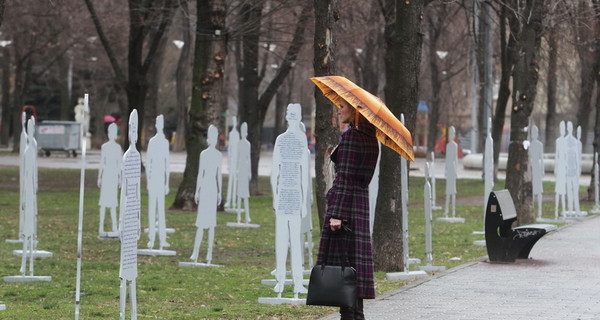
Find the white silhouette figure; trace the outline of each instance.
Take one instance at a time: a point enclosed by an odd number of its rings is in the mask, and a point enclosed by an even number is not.
[[[308,147],[305,135],[300,129],[301,113],[301,106],[297,104],[290,104],[287,108],[286,119],[288,123],[288,129],[277,137],[273,152],[273,166],[271,176],[271,185],[273,192],[273,205],[276,217],[276,276],[277,284],[274,289],[280,299],[284,287],[287,255],[289,242],[291,253],[291,265],[295,298],[300,293],[306,293],[307,289],[302,284],[303,277],[302,266],[301,224],[302,220],[307,214],[306,206],[309,185],[307,171],[308,155],[306,151]]]
[[[204,230],[208,228],[208,247],[206,259],[209,266],[211,264],[214,241],[215,229],[217,221],[216,215],[217,211],[217,207],[221,202],[221,197],[222,175],[221,171],[222,155],[216,148],[218,136],[218,129],[211,124],[208,129],[207,141],[208,147],[200,153],[200,165],[196,185],[195,200],[198,206],[196,225],[197,229],[193,252],[191,258],[196,264],[198,260],[199,251],[204,234]]]
[[[37,202],[38,180],[37,153],[37,143],[34,138],[35,126],[35,120],[32,116],[27,123],[27,145],[24,152],[23,173],[23,194],[21,198],[21,209],[23,213],[23,228],[20,235],[23,242],[22,261],[20,271],[22,276],[25,276],[26,270],[27,258],[29,255],[29,272],[32,277],[34,274],[34,254],[36,250],[37,240]]]
[[[566,151],[565,149],[566,181],[566,186],[568,210],[569,213],[575,213],[575,215],[579,215],[580,211],[578,197],[579,199],[579,189],[578,178],[580,171],[580,157],[578,141],[573,134],[573,125],[570,120],[567,124],[567,135],[565,139]]]
[[[141,185],[140,181],[141,169],[141,158],[140,154],[136,148],[138,120],[137,110],[133,110],[130,115],[129,120],[129,147],[124,154],[121,178],[120,215],[119,214],[120,226],[119,231],[121,244],[120,265],[120,272],[119,276],[121,280],[120,291],[120,320],[125,319],[125,313],[127,280],[130,284],[131,319],[137,319],[136,279],[137,277],[137,243],[140,238],[141,230],[140,218],[141,202]]]
[[[241,124],[241,139],[237,147],[237,164],[236,168],[237,178],[237,194],[236,201],[237,223],[239,224],[241,219],[240,214],[242,210],[242,201],[245,212],[245,220],[246,224],[251,223],[249,208],[249,203],[250,191],[249,184],[252,177],[251,170],[251,145],[247,138],[247,123],[245,122]]]
[[[449,141],[446,146],[446,164],[445,168],[446,182],[446,200],[444,212],[444,216],[448,218],[449,209],[451,204],[452,213],[452,217],[455,217],[456,213],[455,207],[456,195],[456,185],[458,158],[458,147],[456,142],[454,141],[455,137],[455,129],[452,125],[449,129]]]
[[[117,132],[117,125],[113,123],[108,126],[108,135],[109,141],[103,144],[101,148],[101,158],[97,184],[100,189],[100,195],[99,204],[100,208],[99,215],[99,234],[102,235],[106,232],[104,230],[105,218],[105,209],[109,208],[111,216],[112,228],[112,232],[116,233],[118,231],[117,222],[118,191],[121,181],[121,173],[123,154],[121,146],[116,142]]]
[[[576,185],[579,186],[580,185],[580,181],[582,169],[582,165],[581,164],[583,152],[583,148],[581,140],[581,126],[577,126],[577,138],[578,156],[577,158],[579,171],[576,177]],[[574,199],[576,208],[580,208],[580,200],[578,195],[579,191],[579,188],[577,187],[576,191],[577,195]],[[587,215],[587,212],[583,211],[577,211],[578,216],[579,215]]]
[[[559,200],[562,205],[562,209],[563,215],[565,212],[565,208],[566,184],[566,147],[565,126],[565,122],[561,121],[559,125],[560,131],[560,136],[556,139],[555,144],[556,151],[555,152],[554,166],[555,184],[555,219],[558,219]]]
[[[154,245],[156,233],[158,233],[160,242],[159,246],[160,250],[170,246],[167,240],[165,209],[165,197],[169,192],[169,177],[170,173],[169,166],[169,143],[165,136],[163,131],[164,125],[164,118],[162,114],[156,117],[156,135],[149,140],[147,152],[147,166],[146,171],[149,202],[149,212],[148,216],[149,230],[149,240],[147,244],[148,248],[152,249]]]
[[[370,183],[369,184],[369,213],[370,231],[371,237],[373,233],[374,221],[376,213],[376,207],[378,194],[379,184],[380,165],[381,155],[381,144],[378,140],[378,145],[379,151],[376,166]]]
[[[28,142],[27,127],[27,123],[26,113],[23,111],[21,119],[22,128],[21,128],[19,156],[20,164],[19,170],[20,176],[20,202],[22,203],[24,195],[25,195],[23,187],[24,186],[25,154],[25,150],[27,146]],[[19,205],[19,234],[19,238],[23,232],[24,214],[23,207]]]
[[[311,172],[311,156],[310,149],[306,148],[307,156],[306,170],[305,174],[308,175],[308,196],[306,199],[306,216],[302,218],[301,227],[301,244],[303,248],[303,252],[307,251],[306,252],[308,259],[307,269],[310,269],[314,265],[313,256],[313,247],[312,232],[313,228],[312,223],[312,207],[314,199],[313,196],[313,188]],[[306,135],[306,128],[304,124],[300,121],[300,127],[302,132]],[[306,260],[303,260],[303,265],[305,265]]]
[[[543,144],[538,138],[539,131],[537,126],[533,125],[531,129],[531,141],[529,149],[529,159],[531,168],[532,176],[532,194],[534,198],[534,203],[537,202],[538,212],[538,217],[542,219],[542,208],[543,186],[542,182],[544,174],[543,151]]]
[[[227,198],[225,204],[225,208],[233,208],[235,205],[238,184],[237,181],[238,176],[236,170],[237,172],[238,154],[238,147],[240,140],[240,134],[237,129],[237,117],[233,116],[232,119],[232,128],[229,133],[228,148],[227,147],[228,154],[228,158],[229,172],[228,179]]]

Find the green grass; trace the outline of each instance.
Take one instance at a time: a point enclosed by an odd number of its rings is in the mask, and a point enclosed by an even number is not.
[[[262,225],[257,229],[228,228],[225,223],[235,221],[235,214],[219,212],[212,263],[225,265],[225,268],[180,268],[178,261],[189,261],[196,230],[195,226],[196,212],[168,211],[167,226],[177,230],[167,239],[178,254],[174,257],[138,257],[137,297],[139,319],[313,319],[335,312],[335,308],[307,306],[265,305],[256,303],[259,297],[275,297],[272,287],[261,285],[261,280],[269,278],[275,264],[274,241],[275,235],[272,202],[267,179],[261,177],[259,189],[266,195],[251,197],[250,204],[252,222]],[[74,299],[76,276],[77,222],[79,209],[79,170],[42,169],[39,173],[38,205],[39,209],[38,228],[39,249],[54,252],[53,258],[35,260],[35,274],[52,276],[52,282],[22,283],[5,283],[0,286],[0,301],[7,305],[7,310],[0,313],[2,319],[72,319],[74,315]],[[83,252],[81,312],[81,319],[116,319],[119,311],[119,241],[97,239],[99,190],[96,185],[97,171],[89,170],[86,174],[86,183]],[[483,239],[483,235],[473,235],[472,231],[482,229],[482,205],[457,205],[457,215],[466,218],[465,224],[453,224],[434,222],[434,264],[450,268],[473,260],[485,255],[485,248],[472,245],[473,240]],[[0,167],[0,238],[2,242],[0,272],[2,276],[17,275],[21,259],[11,255],[12,250],[21,249],[20,245],[4,243],[4,239],[16,239],[18,226],[18,168]],[[422,179],[411,178],[409,218],[411,257],[421,258],[425,263]],[[459,180],[459,198],[480,195],[484,183],[474,180]],[[402,287],[406,282],[385,280],[385,272],[376,272],[376,282],[378,294]],[[171,204],[182,174],[174,174],[171,181],[171,193],[166,200]],[[440,179],[437,187],[438,205],[443,204],[444,181]],[[317,243],[319,236],[318,217],[313,209],[314,239]],[[142,225],[147,227],[147,203],[143,202]],[[205,239],[200,253],[201,261],[206,255]],[[143,234],[138,246],[144,247],[148,237]],[[547,213],[553,210],[553,204],[545,204]],[[292,296],[291,288],[286,288],[285,296]],[[434,211],[434,217],[442,216],[442,211]],[[142,193],[143,201],[148,198]],[[552,190],[548,183],[546,190]]]

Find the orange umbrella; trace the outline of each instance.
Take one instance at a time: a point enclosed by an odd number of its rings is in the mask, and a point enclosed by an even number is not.
[[[406,128],[393,114],[387,107],[382,100],[365,90],[361,88],[346,78],[341,76],[325,76],[309,78],[316,84],[326,97],[334,103],[337,107],[341,108],[340,104],[343,99],[356,109],[371,123],[375,126],[377,139],[383,144],[392,149],[405,158],[410,161],[414,161],[414,155],[412,137],[410,132]]]

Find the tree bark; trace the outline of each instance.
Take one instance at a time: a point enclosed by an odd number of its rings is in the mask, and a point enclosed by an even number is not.
[[[218,127],[215,117],[218,116],[222,100],[222,92],[227,39],[225,30],[226,5],[224,0],[197,0],[197,9],[198,19],[196,25],[196,33],[193,72],[192,100],[189,112],[189,119],[186,143],[187,156],[183,179],[178,189],[172,208],[190,210],[196,207],[194,198],[199,167],[199,156],[201,151],[207,147],[206,141],[208,128],[211,123]]]
[[[429,106],[430,108],[430,113],[428,129],[427,151],[428,153],[434,151],[436,141],[438,134],[438,128],[440,104],[440,99],[442,84],[440,77],[440,73],[437,62],[438,57],[436,52],[437,50],[437,43],[440,33],[439,25],[434,22],[439,18],[432,15],[427,15],[427,21],[430,26],[428,36],[429,40],[428,45],[430,74],[430,78],[432,89],[432,95]]]
[[[516,37],[511,33],[509,34],[506,29],[507,24],[510,30],[517,28],[517,25],[511,26],[516,23],[516,19],[509,19],[510,9],[502,5],[500,21],[501,57],[501,76],[495,113],[493,118],[492,129],[492,135],[494,147],[494,158],[495,178],[497,172],[503,132],[507,105],[511,95],[510,80],[516,54]]]
[[[189,97],[188,82],[190,63],[189,59],[191,51],[191,45],[192,37],[190,29],[191,25],[189,18],[187,1],[182,4],[181,16],[182,22],[182,38],[183,44],[177,66],[175,78],[176,78],[176,89],[177,111],[177,124],[175,142],[173,148],[173,152],[179,152],[183,150],[185,144],[187,127],[188,123],[187,118],[189,106]]]
[[[242,37],[242,64],[239,88],[240,92],[239,108],[240,124],[246,122],[248,126],[248,134],[247,138],[251,144],[251,167],[252,179],[250,183],[250,188],[251,194],[258,194],[257,188],[258,162],[260,156],[261,146],[261,135],[262,129],[260,123],[260,112],[256,105],[260,96],[258,92],[260,82],[258,72],[258,54],[260,27],[260,22],[262,15],[263,1],[258,1],[257,3],[245,2],[242,8],[242,24],[248,26]]]
[[[327,179],[330,178],[328,161],[332,148],[338,143],[339,137],[339,124],[336,109],[324,95],[315,86],[315,127],[314,132],[316,143],[315,168],[316,176],[321,178],[316,179],[316,192],[319,221],[319,226],[323,226],[323,221],[326,211],[326,205]],[[339,14],[337,4],[337,0],[314,0],[315,28],[313,48],[314,55],[313,66],[315,76],[322,76],[335,75],[335,70],[336,36],[337,28],[336,24],[339,19]]]
[[[506,187],[513,197],[518,217],[518,224],[526,224],[535,222],[535,215],[533,211],[532,195],[531,174],[529,167],[528,152],[523,143],[527,138],[527,128],[529,124],[529,119],[532,112],[536,95],[536,89],[539,73],[539,58],[538,54],[541,43],[543,0],[527,0],[521,17],[528,17],[520,21],[521,29],[512,31],[517,37],[518,53],[513,74],[513,84],[514,88],[512,96],[513,105],[511,116],[511,126],[509,152],[507,167]]]
[[[2,98],[1,102],[2,108],[2,118],[0,126],[0,145],[4,146],[8,146],[9,142],[9,132],[11,121],[11,110],[15,109],[10,104],[11,97],[10,88],[10,78],[11,80],[10,71],[10,55],[9,50],[2,49],[0,65],[0,67],[2,70]]]
[[[421,55],[422,35],[421,25],[423,17],[424,0],[408,1],[397,1],[387,1],[384,10],[386,25],[385,33],[386,49],[385,55],[386,69],[385,101],[389,109],[399,118],[402,112],[405,117],[405,122],[409,131],[414,131],[418,104],[419,72]],[[400,162],[400,156],[388,148],[383,147],[381,156],[380,171],[387,174],[380,175],[377,205],[378,211],[374,221],[373,244],[375,269],[379,271],[397,271],[403,269],[402,234],[401,192],[400,185],[396,182],[401,181]],[[385,12],[395,12],[395,15],[389,15]]]
[[[143,0],[128,0],[130,17],[128,51],[128,77],[123,73],[111,44],[104,32],[102,25],[91,0],[84,0],[87,6],[99,37],[108,57],[114,72],[118,85],[125,90],[128,100],[128,112],[124,119],[127,123],[128,116],[133,109],[137,109],[139,114],[138,127],[138,134],[139,138],[137,144],[138,150],[142,149],[142,134],[144,127],[144,111],[146,92],[148,88],[147,77],[149,68],[155,57],[160,41],[171,22],[178,0],[166,0],[160,8],[155,7],[154,3]],[[129,145],[128,135],[125,135],[125,145]],[[153,35],[150,39],[146,38],[149,34]]]
[[[5,5],[6,0],[0,0],[0,27],[2,24],[4,15]]]
[[[598,89],[596,91],[595,113],[596,111],[594,130],[593,150],[594,154],[600,152],[600,93]],[[595,189],[595,183],[600,177],[595,176],[595,166],[599,166],[599,162],[594,162],[592,167],[591,174],[590,184],[588,188],[588,199],[594,199]],[[595,55],[595,66],[594,64],[596,88],[600,88],[600,51],[596,46]],[[592,5],[595,13],[596,22],[597,24],[595,29],[596,37],[600,36],[600,1],[592,1]]]
[[[557,135],[555,131],[557,127],[556,118],[556,108],[557,100],[556,102],[557,88],[557,70],[558,46],[557,42],[558,38],[558,29],[555,24],[549,32],[547,41],[548,41],[548,64],[547,93],[547,108],[546,119],[545,142],[545,153],[555,153],[555,140]]]
[[[256,33],[253,31],[243,43],[244,48],[243,85],[244,89],[243,99],[241,103],[243,106],[242,122],[246,121],[248,125],[248,139],[251,144],[251,162],[252,178],[250,182],[250,189],[252,194],[258,194],[258,167],[260,158],[262,129],[266,114],[269,106],[278,89],[286,78],[290,71],[304,42],[304,36],[306,24],[310,16],[310,6],[306,5],[303,8],[295,28],[294,34],[284,58],[277,70],[277,72],[273,79],[269,82],[263,93],[259,97],[258,90],[263,71],[259,77],[256,66],[258,66],[258,57],[259,25],[256,26]],[[248,21],[260,21],[261,17],[260,9],[263,7],[256,5],[251,11],[256,19]],[[247,58],[252,60],[247,66]]]

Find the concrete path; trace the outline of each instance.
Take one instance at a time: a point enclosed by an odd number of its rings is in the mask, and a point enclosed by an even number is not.
[[[516,320],[551,319],[561,320],[570,319],[600,319],[600,217],[595,216],[563,227],[556,231],[545,236],[534,246],[529,259],[510,264],[492,264],[483,259],[460,266],[408,285],[400,289],[365,302],[365,310],[366,318],[375,320],[422,319],[480,319],[493,320],[518,319]],[[337,313],[321,319],[326,320],[340,319]]]

